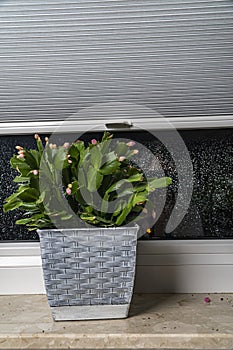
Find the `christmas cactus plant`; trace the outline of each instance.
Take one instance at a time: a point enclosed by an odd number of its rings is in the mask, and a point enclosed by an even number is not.
[[[20,146],[16,146],[18,153],[11,158],[11,166],[20,173],[13,179],[18,185],[17,189],[11,196],[7,198],[3,208],[5,212],[19,208],[25,212],[25,216],[16,222],[25,225],[31,230],[56,227],[57,219],[62,227],[72,227],[74,221],[72,220],[73,214],[78,218],[80,225],[89,224],[102,227],[111,227],[125,225],[140,218],[144,215],[148,215],[148,209],[144,208],[148,202],[149,194],[157,189],[171,184],[171,179],[167,177],[159,178],[146,178],[142,170],[133,163],[134,156],[138,153],[134,141],[124,142],[114,140],[111,134],[105,132],[100,141],[93,139],[88,143],[79,140],[71,144],[65,143],[61,146],[49,143],[49,139],[45,138],[44,144],[39,136],[35,135],[37,149],[29,150]],[[153,203],[150,215],[154,216],[154,205]]]

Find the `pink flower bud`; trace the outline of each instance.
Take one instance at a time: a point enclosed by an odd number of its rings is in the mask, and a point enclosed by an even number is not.
[[[68,163],[71,164],[72,164],[72,160],[68,159]]]
[[[120,156],[118,159],[119,162],[121,162],[125,160],[127,158],[124,156]]]
[[[68,142],[65,142],[63,145],[64,148],[67,149],[71,146],[70,145]]]
[[[56,149],[57,147],[57,145],[55,144],[50,143],[49,145],[50,149]]]
[[[23,150],[23,147],[19,146],[14,147],[18,150]]]
[[[138,154],[140,152],[136,149],[134,149],[133,152],[134,155]]]
[[[67,187],[66,189],[66,193],[69,195],[71,195],[71,188]]]
[[[127,146],[132,147],[137,143],[133,141],[128,141],[130,142],[126,143]]]
[[[92,139],[91,142],[92,145],[96,145],[97,144],[97,140],[96,139]]]
[[[46,143],[48,143],[49,139],[50,138],[46,137],[45,138]]]
[[[24,155],[26,155],[24,153],[20,153],[17,157],[19,159],[24,159]]]
[[[32,170],[33,175],[37,176],[39,172],[37,171],[39,170],[34,169],[36,170]]]
[[[39,135],[37,134],[35,134],[34,137],[37,141],[41,141],[41,139]]]

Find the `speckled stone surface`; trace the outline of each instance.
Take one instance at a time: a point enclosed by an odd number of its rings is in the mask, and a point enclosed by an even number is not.
[[[53,322],[45,296],[35,295],[0,296],[0,349],[120,349],[233,349],[233,294],[209,294],[210,303],[205,303],[204,298],[208,295],[200,294],[179,294],[173,295],[143,294],[134,296],[129,318],[117,320],[58,322]]]
[[[0,136],[0,150],[1,148],[0,157],[0,240],[38,240],[38,237],[36,233],[30,233],[22,226],[15,224],[15,221],[22,217],[22,213],[20,210],[16,210],[13,212],[3,213],[2,207],[5,199],[6,198],[13,193],[17,186],[13,181],[14,177],[18,174],[10,166],[10,159],[13,154],[16,153],[15,146],[20,145],[24,147],[31,148],[35,148],[36,146],[35,141],[33,135],[21,136],[15,136]]]

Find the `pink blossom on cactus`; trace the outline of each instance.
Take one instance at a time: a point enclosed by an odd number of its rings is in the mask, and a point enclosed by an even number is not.
[[[37,171],[39,170],[34,169],[36,170],[32,170],[33,175],[37,176],[39,172]]]
[[[49,145],[50,149],[56,149],[57,147],[57,145],[55,144],[50,143]]]
[[[130,142],[126,143],[127,146],[132,147],[137,143],[133,141],[128,141]]]
[[[135,155],[139,153],[139,150],[135,149],[134,148],[133,153]]]
[[[35,140],[40,141],[41,141],[41,139],[39,135],[37,134],[34,135]]]
[[[70,145],[68,142],[65,142],[63,145],[64,148],[67,149],[71,146]]]
[[[125,160],[127,158],[124,156],[120,156],[118,159],[119,162],[121,162]]]
[[[22,159],[24,159],[25,153],[21,152],[23,153],[19,153],[17,157],[17,158]]]
[[[67,187],[66,189],[66,193],[69,195],[71,195],[71,188]]]
[[[91,142],[92,145],[96,145],[97,144],[97,140],[96,139],[92,139]]]

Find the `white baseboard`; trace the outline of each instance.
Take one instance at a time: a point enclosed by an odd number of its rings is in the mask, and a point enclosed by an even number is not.
[[[138,241],[137,270],[135,288],[135,292],[144,293],[198,293],[219,292],[217,293],[233,292],[233,240],[182,240],[178,241]],[[0,243],[0,294],[41,294],[45,293],[41,264],[39,243]]]

